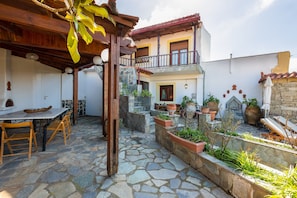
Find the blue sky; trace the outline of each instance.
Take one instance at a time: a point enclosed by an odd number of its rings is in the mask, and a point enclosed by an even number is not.
[[[136,28],[142,27],[174,19],[198,13],[200,14],[202,22],[211,35],[211,57],[213,60],[229,58],[231,53],[235,57],[247,56],[254,55],[271,53],[283,51],[291,51],[291,58],[297,59],[297,0],[182,0],[151,0],[147,1],[133,0],[117,0],[117,8],[120,13],[136,16],[140,18]]]

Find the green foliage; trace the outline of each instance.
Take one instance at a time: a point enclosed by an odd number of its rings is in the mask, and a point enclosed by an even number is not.
[[[206,142],[208,141],[207,137],[204,134],[204,133],[197,129],[185,128],[184,128],[181,130],[176,132],[176,134],[177,136],[188,140],[196,143],[204,141]]]
[[[69,22],[69,30],[67,38],[67,47],[73,61],[75,63],[79,62],[80,58],[80,55],[78,50],[78,46],[79,38],[83,39],[87,45],[93,42],[93,34],[100,32],[104,37],[106,34],[105,29],[103,26],[96,23],[95,17],[105,18],[115,25],[115,22],[109,14],[107,9],[101,6],[94,4],[94,0],[80,0],[64,1],[65,7],[61,7],[60,9],[53,8],[48,4],[44,1],[32,0],[35,4],[44,8],[54,13],[60,18]]]
[[[184,108],[186,107],[187,103],[194,102],[190,97],[186,96],[184,96],[181,103],[181,107]]]
[[[135,97],[139,96],[139,94],[137,90],[133,90],[132,93],[133,96]]]
[[[159,117],[157,118],[164,120],[171,120],[170,116],[165,114],[160,114],[156,116]]]
[[[236,160],[236,167],[240,170],[241,170],[245,173],[251,175],[254,173],[255,173],[259,172],[260,168],[258,166],[257,162],[256,153],[248,153],[247,151],[243,151],[241,152],[240,152]]]
[[[150,91],[148,90],[143,89],[140,95],[143,97],[151,97],[152,95]]]
[[[207,147],[207,150],[208,154],[209,154],[222,161],[223,161],[233,167],[235,167],[237,156],[238,158],[238,153],[236,152],[225,148],[224,150],[220,148],[211,148]]]
[[[296,198],[297,196],[297,167],[295,166],[294,168],[292,167],[288,169],[288,170],[284,172],[284,175],[279,175],[275,177],[272,177],[275,179],[271,182],[277,187],[274,192],[275,195],[269,196],[265,196],[271,198],[275,197],[282,198]]]
[[[208,154],[209,154],[237,169],[241,171],[245,174],[261,180],[267,182],[272,185],[272,195],[268,195],[264,197],[269,198],[297,198],[297,167],[292,167],[287,170],[282,173],[284,174],[278,174],[274,173],[262,168],[258,164],[258,159],[255,153],[249,153],[248,151],[244,151],[238,152],[227,149],[222,150],[221,148],[207,150]]]
[[[209,94],[207,100],[206,98],[203,102],[203,105],[206,105],[210,102],[214,102],[218,104],[219,104],[220,100],[213,95],[211,94]]]
[[[256,98],[252,98],[248,99],[245,98],[243,102],[242,103],[247,105],[247,107],[259,107],[258,104],[257,99]]]

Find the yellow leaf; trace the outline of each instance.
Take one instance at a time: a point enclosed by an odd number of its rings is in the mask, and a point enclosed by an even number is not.
[[[75,63],[79,62],[80,58],[80,55],[78,51],[78,38],[77,34],[74,30],[74,28],[72,24],[70,22],[70,27],[67,38],[67,47],[73,61]]]
[[[113,19],[109,14],[107,10],[103,7],[98,6],[94,5],[89,5],[87,6],[83,6],[85,9],[92,13],[96,16],[97,16],[108,19],[110,21],[115,25],[116,25],[116,23]]]
[[[74,15],[69,13],[70,12],[67,12],[65,18],[69,21],[73,21],[74,19]]]
[[[99,16],[103,18],[108,18],[109,16],[108,12],[105,8],[94,5],[86,5],[88,6],[83,6],[85,9],[92,13],[94,13],[95,16]]]
[[[90,12],[85,9],[82,9],[82,13],[88,17],[91,18],[92,21],[94,21],[94,14]]]
[[[94,0],[81,0],[80,3],[82,5],[87,5],[91,4]]]
[[[88,27],[91,32],[94,33],[94,30],[95,32],[93,25],[94,27],[94,20],[93,20],[89,17],[85,15],[81,12],[79,13],[77,13],[76,19],[81,22],[87,27]]]
[[[85,24],[83,24],[79,22],[78,24],[78,28],[79,34],[82,36],[83,40],[87,43],[85,44],[90,44],[93,40],[92,36],[91,36],[84,25]]]
[[[94,24],[94,30],[98,32],[100,32],[104,35],[102,36],[106,36],[106,33],[104,27],[100,25],[97,25],[95,22]]]

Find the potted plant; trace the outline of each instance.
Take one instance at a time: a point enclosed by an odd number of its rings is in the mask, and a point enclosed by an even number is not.
[[[209,98],[207,98],[203,101],[203,105],[208,107],[209,109],[209,111],[214,111],[216,112],[211,112],[216,115],[218,112],[219,108],[218,106],[220,102],[220,100],[213,95],[211,94],[209,94],[208,97]]]
[[[185,116],[185,113],[189,114],[187,115],[191,114],[192,115],[193,113],[193,116],[189,116],[192,117],[195,115],[196,109],[196,104],[192,99],[187,96],[184,96],[182,101],[181,106],[183,110],[182,111],[182,116]]]
[[[188,149],[193,152],[198,153],[203,151],[207,141],[207,137],[205,136],[203,132],[197,129],[193,129],[186,127],[188,128],[183,128],[183,129],[174,133],[169,133],[171,140],[176,143]]]
[[[249,124],[253,125],[257,125],[261,117],[261,111],[256,98],[251,98],[249,99],[244,99],[244,101],[242,103],[246,105],[245,114],[246,122]]]
[[[160,114],[154,117],[154,119],[155,123],[164,127],[169,127],[173,125],[173,121],[172,121],[170,116],[165,114]]]

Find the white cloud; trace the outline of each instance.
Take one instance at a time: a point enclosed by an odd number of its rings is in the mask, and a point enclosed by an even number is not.
[[[211,55],[213,59],[229,58],[231,52],[234,57],[254,55],[264,53],[276,52],[288,50],[297,54],[296,44],[297,40],[297,28],[295,27],[294,20],[297,16],[296,7],[297,9],[297,0],[206,0],[153,0],[141,2],[138,0],[117,1],[118,9],[121,13],[137,16],[140,18],[136,28],[147,26],[198,13],[200,14],[202,22],[211,35]]]

